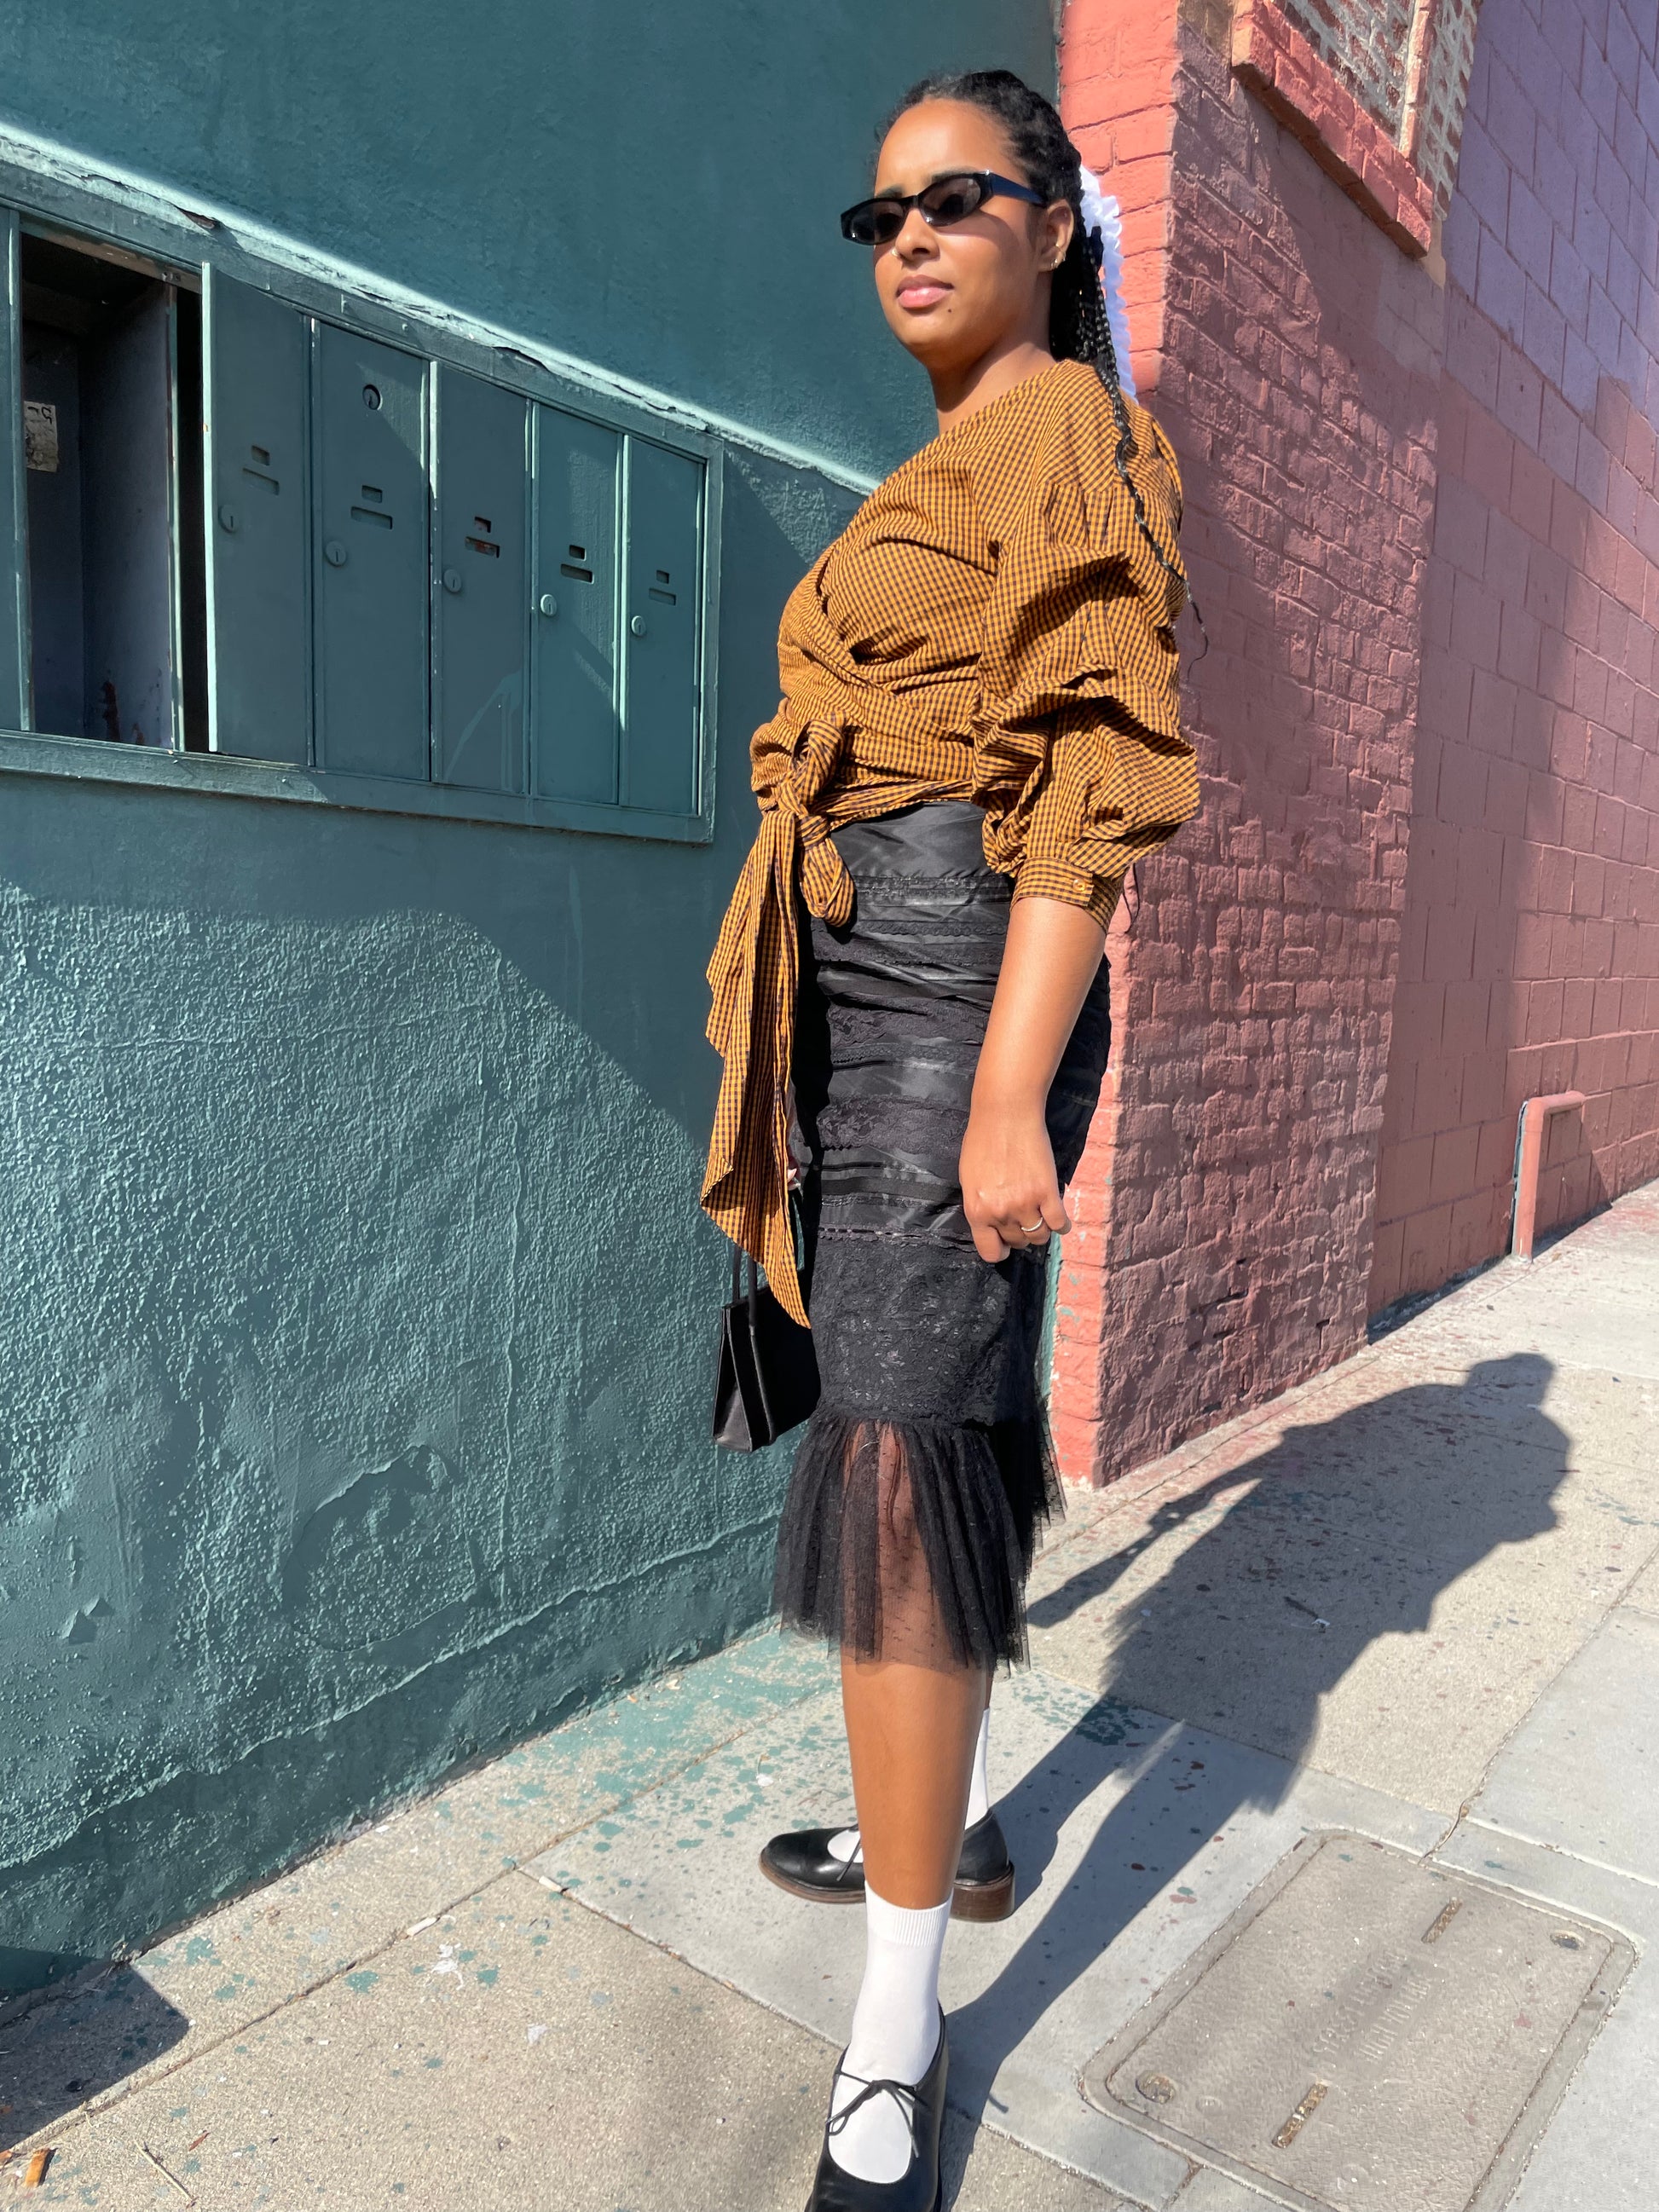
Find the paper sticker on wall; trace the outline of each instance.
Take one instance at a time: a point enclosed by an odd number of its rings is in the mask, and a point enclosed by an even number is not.
[[[54,474],[59,470],[59,447],[58,410],[55,404],[24,401],[25,448],[27,470]]]

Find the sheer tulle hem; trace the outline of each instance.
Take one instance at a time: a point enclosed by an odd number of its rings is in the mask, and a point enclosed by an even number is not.
[[[1024,1589],[1042,1527],[1063,1513],[1062,1498],[1042,1417],[988,1425],[862,1419],[820,1411],[813,1416],[799,1450],[778,1537],[774,1601],[787,1626],[821,1637],[854,1656],[939,1667],[992,1668],[1027,1658]]]

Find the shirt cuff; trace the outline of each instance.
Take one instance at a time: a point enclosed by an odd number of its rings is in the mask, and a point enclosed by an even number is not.
[[[1013,896],[1015,901],[1031,896],[1050,898],[1088,911],[1104,932],[1108,928],[1118,902],[1123,879],[1121,876],[1101,877],[1081,872],[1064,861],[1028,859],[1019,870]]]

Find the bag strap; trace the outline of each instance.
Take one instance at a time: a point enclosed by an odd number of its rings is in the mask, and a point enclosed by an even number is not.
[[[762,1274],[761,1266],[734,1241],[732,1254],[732,1283],[731,1303],[735,1305],[746,1300],[751,1324],[757,1320]],[[805,1226],[798,1192],[791,1192],[789,1200],[792,1240],[798,1272],[803,1269]],[[743,1287],[744,1263],[748,1261],[749,1282],[746,1294]]]
[[[731,1304],[735,1306],[746,1301],[751,1328],[757,1319],[761,1271],[757,1264],[744,1251],[743,1247],[734,1243],[732,1248]],[[744,1287],[744,1260],[748,1261],[748,1285],[746,1293]]]

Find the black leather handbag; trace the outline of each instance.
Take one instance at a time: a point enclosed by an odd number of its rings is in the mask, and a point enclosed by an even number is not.
[[[818,1401],[820,1384],[811,1332],[794,1322],[760,1279],[760,1267],[750,1259],[747,1291],[743,1288],[744,1253],[734,1245],[731,1302],[722,1309],[713,1431],[715,1444],[746,1453],[768,1445],[806,1419]]]

